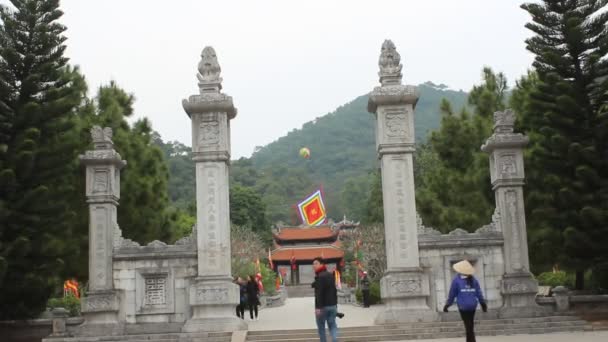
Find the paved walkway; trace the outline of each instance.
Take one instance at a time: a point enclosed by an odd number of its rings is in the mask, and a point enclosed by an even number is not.
[[[246,320],[249,325],[249,331],[272,330],[303,329],[316,329],[314,310],[314,298],[310,297],[304,298],[289,298],[285,306],[264,309],[259,312],[259,321],[249,321],[249,311],[245,311]],[[368,326],[374,325],[374,320],[382,305],[373,306],[367,309],[352,305],[338,305],[338,311],[343,312],[346,316],[342,319],[338,319],[338,327],[345,327]]]

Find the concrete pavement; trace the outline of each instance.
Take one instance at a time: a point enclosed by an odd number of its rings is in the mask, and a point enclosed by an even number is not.
[[[608,341],[608,331],[601,331],[599,332],[564,333],[537,335],[523,335],[501,336],[482,336],[475,338],[479,342],[604,342]],[[451,338],[449,339],[439,339],[419,340],[422,342],[460,342],[464,341],[464,338]]]
[[[274,330],[311,329],[316,329],[314,310],[314,298],[309,297],[303,298],[289,298],[284,306],[264,309],[259,312],[259,321],[251,321],[249,318],[249,311],[245,312],[246,320],[249,326],[249,331]],[[339,327],[346,327],[369,326],[374,325],[374,320],[377,314],[382,307],[380,304],[367,309],[352,305],[338,305],[338,311],[345,313],[345,318],[336,320]]]

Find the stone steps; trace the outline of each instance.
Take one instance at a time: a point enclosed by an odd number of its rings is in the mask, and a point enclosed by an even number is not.
[[[230,342],[233,334],[229,332],[211,332],[209,333],[171,333],[149,334],[142,334],[96,337],[79,337],[49,338],[45,339],[45,342]]]
[[[464,336],[464,329],[461,321],[447,321],[445,322],[432,322],[393,324],[378,326],[346,327],[340,329],[340,342],[385,341],[396,341],[441,338],[459,338]],[[476,333],[480,336],[510,335],[525,334],[537,334],[602,330],[603,326],[598,327],[590,324],[586,321],[574,316],[551,316],[546,317],[507,319],[492,319],[476,321]],[[232,334],[228,332],[184,333],[168,333],[133,334],[118,336],[46,338],[45,342],[193,342],[231,342]],[[251,331],[247,333],[247,341],[254,342],[309,342],[318,341],[318,336],[315,329],[295,330]]]
[[[461,322],[442,322],[438,323],[413,323],[398,325],[392,325],[345,328],[340,328],[340,341],[348,342],[371,341],[390,341],[424,339],[441,338],[456,338],[464,336],[464,329]],[[476,321],[476,333],[481,336],[553,333],[586,330],[587,322],[571,316],[522,319],[507,319]],[[275,342],[279,341],[290,342],[297,342],[318,341],[317,331],[311,328],[306,330],[266,331],[253,331],[248,333],[247,341],[266,342]]]

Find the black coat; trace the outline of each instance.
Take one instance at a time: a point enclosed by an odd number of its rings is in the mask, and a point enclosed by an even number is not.
[[[259,305],[259,288],[257,283],[250,280],[247,282],[246,289],[249,304]]]
[[[313,283],[312,286],[315,290],[315,308],[320,309],[324,307],[337,305],[337,289],[335,283],[335,279],[333,274],[325,270],[317,274]]]

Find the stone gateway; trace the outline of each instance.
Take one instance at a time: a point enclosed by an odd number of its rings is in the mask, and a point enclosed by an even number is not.
[[[100,336],[151,333],[175,333],[191,337],[195,334],[247,330],[247,324],[236,317],[234,309],[239,300],[239,289],[231,280],[229,196],[230,123],[237,113],[232,98],[222,92],[221,69],[215,49],[206,46],[202,51],[197,76],[199,93],[182,100],[183,108],[191,120],[193,160],[196,172],[196,223],[191,235],[171,245],[156,240],[144,246],[123,237],[116,216],[120,198],[120,170],[128,164],[114,148],[111,129],[96,126],[90,131],[94,148],[79,157],[86,170],[86,197],[89,208],[89,288],[81,303],[85,322],[70,334],[78,336]],[[414,116],[419,93],[415,86],[403,85],[401,57],[392,41],[387,40],[382,44],[379,62],[379,85],[369,95],[368,110],[376,119],[376,145],[381,168],[387,262],[387,269],[381,281],[381,295],[386,307],[375,317],[378,324],[441,320],[440,311],[447,299],[450,283],[454,275],[451,265],[464,259],[474,265],[490,310],[486,317],[531,317],[545,314],[535,303],[537,284],[530,272],[523,197],[524,173],[523,150],[529,139],[513,130],[515,115],[510,110],[494,113],[494,133],[481,148],[489,154],[492,185],[495,193],[496,208],[489,224],[472,233],[457,229],[448,234],[442,234],[430,227],[425,227],[416,212],[413,165],[415,147]],[[54,336],[46,341],[75,341],[70,338]]]

